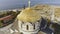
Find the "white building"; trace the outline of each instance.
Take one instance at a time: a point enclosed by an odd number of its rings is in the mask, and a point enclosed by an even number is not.
[[[22,11],[17,17],[18,24],[19,30],[20,33],[23,34],[37,34],[40,29],[39,29],[41,21],[41,17],[38,11],[33,10],[30,8],[25,8],[27,9],[23,10]]]
[[[30,22],[25,23],[21,21],[18,21],[19,29],[20,33],[27,34],[37,34],[39,30],[39,25],[40,27],[39,23],[40,24],[38,21],[35,23],[28,23]]]

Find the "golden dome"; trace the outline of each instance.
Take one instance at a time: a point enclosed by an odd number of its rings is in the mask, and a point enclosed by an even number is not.
[[[23,10],[22,11],[17,17],[18,20],[25,22],[32,22],[32,23],[36,22],[36,21],[41,19],[40,12],[38,11],[36,11],[31,8],[27,8]]]

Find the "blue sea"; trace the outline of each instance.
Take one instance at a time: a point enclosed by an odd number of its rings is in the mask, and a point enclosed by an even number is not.
[[[25,5],[27,8],[28,4],[28,0],[0,0],[0,10],[1,10],[14,9],[21,8]],[[60,0],[30,0],[31,2],[31,6],[38,4],[49,4],[60,5]]]

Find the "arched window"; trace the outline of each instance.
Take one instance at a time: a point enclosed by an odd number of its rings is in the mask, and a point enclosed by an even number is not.
[[[34,23],[34,28],[32,29],[35,29],[35,25]]]
[[[26,29],[29,30],[29,26],[27,24]]]
[[[22,20],[21,27],[22,29],[22,26],[24,23]]]
[[[22,29],[22,25],[21,23],[21,27]]]

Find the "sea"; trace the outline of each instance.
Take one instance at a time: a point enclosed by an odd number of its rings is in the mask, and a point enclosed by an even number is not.
[[[5,0],[0,0],[0,10],[5,10],[12,9],[23,8],[25,4],[26,7],[28,7],[28,2],[29,0]],[[49,4],[56,5],[60,5],[60,0],[31,0],[29,1],[31,1],[31,6],[33,6],[39,4]]]

